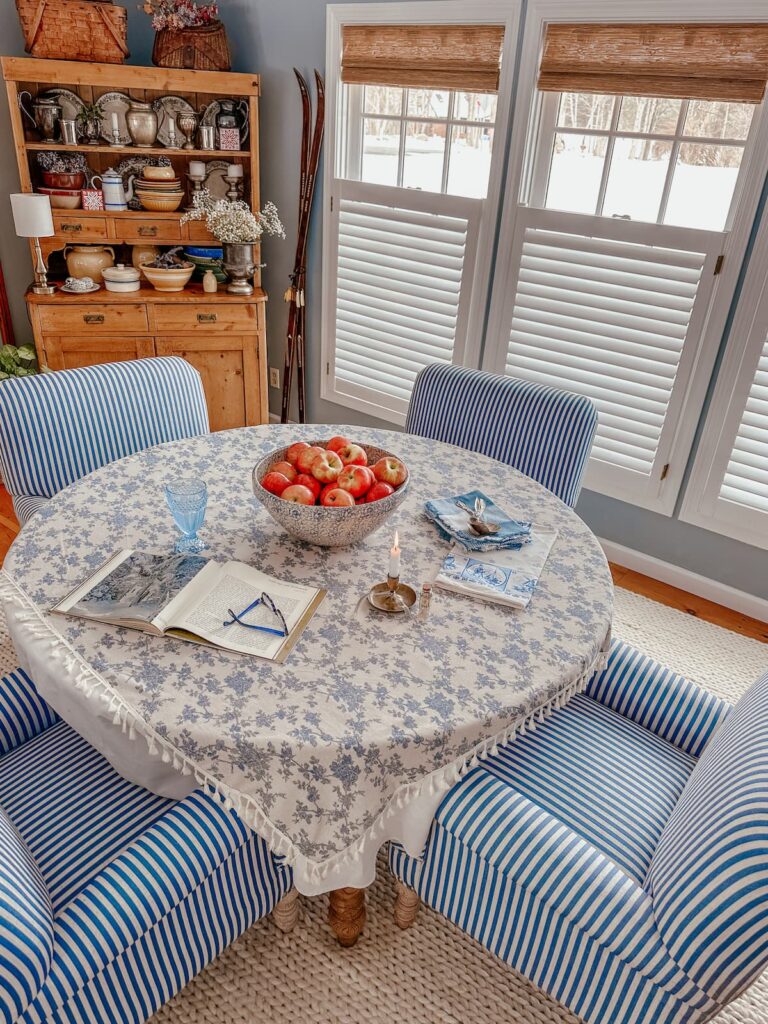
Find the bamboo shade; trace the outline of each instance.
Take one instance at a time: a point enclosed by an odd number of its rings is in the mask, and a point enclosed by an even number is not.
[[[768,77],[768,24],[548,24],[537,86],[542,91],[575,92],[755,103],[762,102]]]
[[[453,25],[348,25],[343,27],[342,81],[348,84],[363,84],[418,88],[461,90],[471,92],[493,93],[498,91],[501,52],[504,33],[504,25]]]

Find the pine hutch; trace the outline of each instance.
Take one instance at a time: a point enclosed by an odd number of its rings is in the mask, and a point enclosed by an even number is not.
[[[184,183],[189,161],[220,159],[243,165],[246,194],[254,210],[259,208],[258,108],[259,76],[27,58],[3,57],[2,62],[22,192],[32,192],[39,183],[36,155],[40,150],[85,152],[91,171],[99,174],[127,156],[168,156]],[[177,293],[162,293],[144,281],[139,292],[123,294],[101,290],[83,296],[57,292],[50,296],[26,294],[39,360],[51,370],[166,354],[182,355],[202,373],[213,430],[268,421],[265,313],[266,297],[257,274],[253,296],[229,295],[221,284],[217,294],[207,294],[195,283]],[[88,103],[116,89],[138,100],[152,100],[165,95],[180,96],[198,110],[218,98],[246,98],[249,109],[249,135],[241,151],[207,151],[165,148],[161,146],[66,145],[40,141],[19,108],[19,93],[25,89],[33,95],[55,86],[70,89]],[[203,222],[180,223],[183,210],[174,213],[116,212],[77,209],[53,211],[56,236],[40,240],[46,257],[70,243],[120,245],[151,242],[161,246],[214,243]]]

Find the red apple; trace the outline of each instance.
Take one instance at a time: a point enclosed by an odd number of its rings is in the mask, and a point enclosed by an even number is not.
[[[326,507],[351,507],[355,505],[355,500],[349,492],[338,487],[332,485],[324,488],[321,497],[321,504]]]
[[[344,465],[353,464],[363,466],[367,466],[367,455],[364,449],[360,445],[353,443],[349,443],[336,451]]]
[[[301,473],[309,473],[313,462],[316,457],[324,451],[318,446],[308,446],[300,452],[295,463],[297,470]]]
[[[330,451],[338,452],[340,448],[342,448],[350,444],[347,438],[336,434],[326,445],[326,449]]]
[[[339,475],[336,482],[337,486],[347,491],[356,499],[361,497],[372,487],[372,482],[371,475],[366,467],[357,465],[346,465]]]
[[[312,462],[310,472],[315,478],[325,484],[333,482],[337,479],[343,469],[343,465],[339,456],[334,452],[321,450],[317,455]]]
[[[316,502],[319,497],[322,489],[321,483],[310,474],[301,473],[296,478],[295,483],[307,487],[313,494]]]
[[[366,502],[372,502],[386,497],[393,493],[395,489],[392,485],[383,481],[377,481],[370,489],[367,493],[365,498]]]
[[[295,482],[297,472],[293,465],[285,460],[272,465],[270,472],[280,473],[284,476],[291,482]]]
[[[313,492],[307,487],[297,484],[291,484],[282,491],[281,496],[284,500],[305,505],[314,505],[315,499]]]
[[[274,470],[267,473],[261,481],[262,485],[266,490],[275,495],[281,496],[284,490],[291,484],[291,480],[283,474]]]
[[[407,471],[405,465],[397,458],[388,456],[382,458],[372,467],[374,475],[378,481],[389,483],[395,488],[401,485],[405,480],[407,476]]]
[[[311,446],[306,442],[296,442],[289,447],[286,454],[286,459],[292,466],[296,466],[298,458],[301,452],[309,448]]]

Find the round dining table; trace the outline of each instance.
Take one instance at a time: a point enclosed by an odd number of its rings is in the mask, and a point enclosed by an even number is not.
[[[400,841],[412,856],[421,854],[436,810],[446,791],[497,748],[580,692],[606,656],[613,608],[613,584],[601,546],[583,521],[548,490],[506,465],[469,451],[407,434],[348,426],[291,424],[238,429],[166,444],[108,465],[63,489],[24,526],[7,556],[0,581],[0,594],[17,656],[47,702],[125,777],[161,795],[181,798],[200,786],[240,816],[293,868],[296,890],[307,895],[331,892],[331,923],[343,941],[353,941],[363,921],[363,891],[375,876],[377,852],[387,840]],[[163,495],[166,482],[193,475],[207,481],[208,507],[201,535],[211,559],[242,561],[281,579],[325,588],[328,593],[283,664],[55,613],[51,609],[119,549],[170,553],[178,535]],[[382,527],[356,546],[313,547],[288,535],[254,498],[251,470],[264,455],[293,441],[326,439],[337,434],[393,451],[410,467],[408,496]],[[434,581],[450,546],[424,514],[425,501],[480,489],[510,515],[558,533],[527,608],[512,608],[435,588],[428,615],[387,615],[370,607],[365,598],[372,584],[385,580],[394,530],[400,532],[401,580],[419,591],[423,582]]]

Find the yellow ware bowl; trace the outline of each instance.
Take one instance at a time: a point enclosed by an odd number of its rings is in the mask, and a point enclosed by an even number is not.
[[[193,264],[189,263],[181,267],[168,269],[154,268],[142,262],[140,269],[146,278],[157,290],[165,292],[174,292],[183,290],[190,279],[195,268]]]
[[[183,193],[161,197],[154,195],[149,195],[139,191],[138,194],[140,202],[145,209],[151,212],[173,212],[177,210],[181,203],[184,197]]]
[[[173,166],[152,166],[148,165],[143,168],[142,177],[152,181],[171,179],[176,178],[176,172]]]

